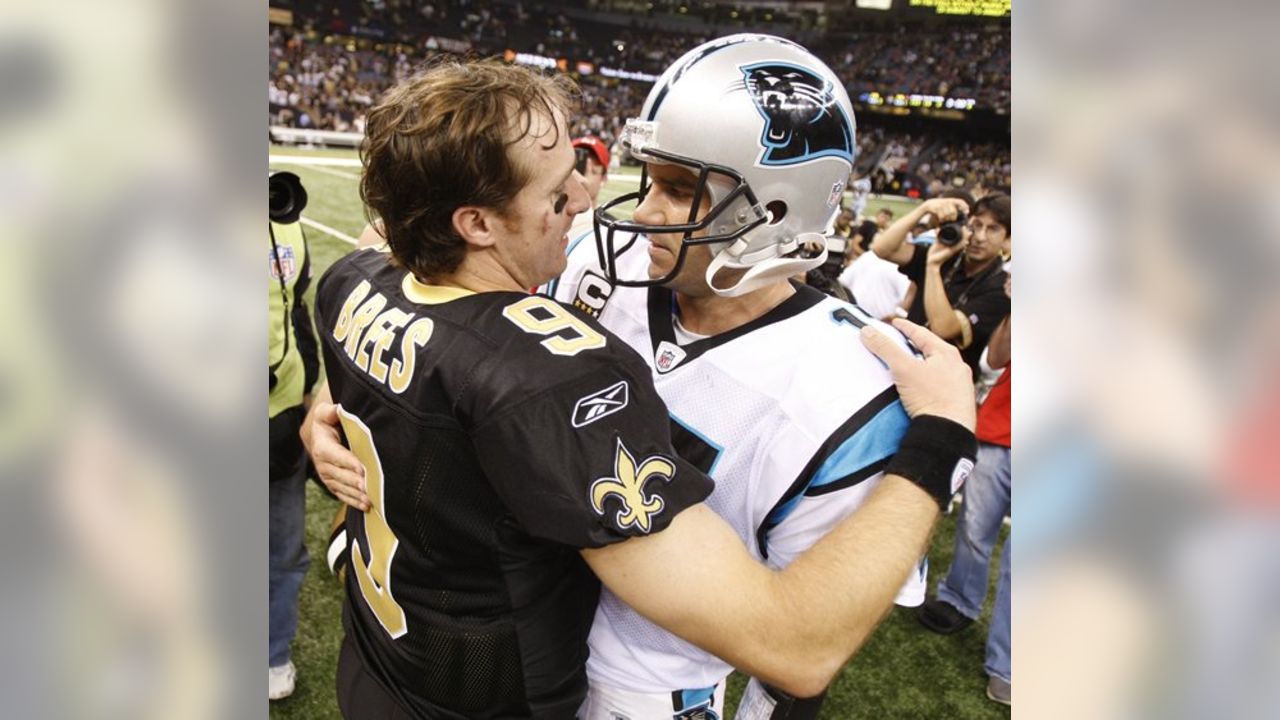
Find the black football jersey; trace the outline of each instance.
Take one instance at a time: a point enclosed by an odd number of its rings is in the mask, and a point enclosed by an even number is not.
[[[473,293],[421,284],[382,251],[364,249],[339,260],[319,281],[316,307],[328,378],[347,442],[364,464],[372,510],[347,512],[348,562],[344,623],[365,666],[411,715],[426,718],[571,718],[585,695],[586,642],[600,587],[578,551],[662,530],[681,511],[708,496],[712,482],[672,450],[667,409],[656,394],[646,362],[590,318],[545,297],[513,292]]]

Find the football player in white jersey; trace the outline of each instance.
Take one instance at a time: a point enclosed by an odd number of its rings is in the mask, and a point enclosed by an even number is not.
[[[824,262],[823,236],[838,211],[855,152],[853,112],[846,94],[831,70],[798,44],[766,35],[735,35],[702,45],[678,60],[655,85],[638,119],[629,123],[624,140],[632,155],[646,163],[640,191],[600,206],[593,231],[570,237],[568,270],[543,291],[594,316],[650,363],[656,386],[672,415],[673,446],[717,482],[708,504],[736,530],[750,551],[774,569],[786,566],[861,504],[877,484],[907,429],[908,419],[887,368],[858,341],[861,327],[879,323],[858,308],[787,280]],[[732,666],[650,622],[605,590],[592,628],[588,666],[591,688],[580,718],[723,718],[724,685]],[[737,717],[798,719],[817,716],[822,698],[797,699],[751,680]],[[629,401],[624,389],[582,400],[583,423],[621,408]],[[924,568],[909,574],[897,602],[917,605],[924,599]],[[847,381],[832,385],[825,370],[841,366]],[[621,209],[638,200],[634,213]]]
[[[801,46],[764,35],[737,35],[709,42],[685,54],[657,81],[638,118],[629,122],[622,141],[645,166],[641,189],[598,208],[595,231],[570,238],[568,270],[545,291],[588,312],[649,360],[658,390],[671,411],[675,449],[717,481],[708,504],[731,524],[755,554],[773,567],[785,566],[857,507],[875,485],[908,424],[889,373],[858,341],[858,330],[876,321],[860,309],[787,280],[824,262],[823,235],[835,218],[855,158],[854,117],[845,91],[833,72]],[[581,716],[591,719],[721,717],[727,663],[647,621],[606,589],[590,637],[590,694]],[[752,681],[738,717],[813,717],[822,698],[798,701]],[[898,604],[919,605],[925,593],[924,561],[899,593]],[[833,385],[825,369],[839,367],[844,381]],[[637,201],[633,214],[619,211]]]

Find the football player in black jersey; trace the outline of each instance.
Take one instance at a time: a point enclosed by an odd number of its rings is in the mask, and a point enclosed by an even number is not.
[[[368,117],[361,196],[382,222],[386,248],[360,250],[335,263],[319,282],[316,306],[332,402],[318,402],[303,438],[322,466],[340,436],[321,420],[334,415],[358,461],[362,509],[349,510],[344,643],[339,663],[338,696],[345,717],[571,718],[585,695],[585,642],[599,588],[595,575],[645,616],[752,674],[802,697],[821,691],[877,624],[925,546],[943,495],[973,452],[973,388],[955,350],[918,327],[907,330],[926,358],[920,361],[875,332],[865,340],[893,369],[905,407],[932,439],[896,466],[862,509],[784,571],[772,571],[751,558],[731,528],[701,503],[712,483],[672,450],[666,409],[655,393],[647,364],[585,314],[526,291],[564,270],[565,230],[588,203],[582,185],[572,178],[574,156],[565,121],[571,95],[564,82],[496,62],[442,62],[394,88]]]

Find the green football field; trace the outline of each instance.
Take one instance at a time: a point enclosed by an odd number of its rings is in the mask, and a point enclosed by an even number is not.
[[[988,608],[979,622],[953,636],[938,636],[919,627],[912,609],[895,608],[857,656],[848,663],[831,687],[821,716],[825,718],[1008,718],[1010,709],[985,699],[986,676],[982,670],[986,632],[996,577],[993,564]],[[341,639],[341,588],[324,566],[325,544],[338,504],[313,484],[307,490],[307,545],[313,561],[301,593],[299,626],[292,657],[298,669],[298,686],[292,697],[271,704],[272,720],[322,720],[339,717],[334,688],[337,654]],[[351,250],[365,223],[358,193],[359,167],[340,165],[303,165],[287,162],[283,156],[323,157],[342,161],[356,158],[354,151],[332,150],[308,151],[271,146],[272,170],[288,170],[299,175],[308,193],[304,230],[311,250],[314,275],[316,279],[338,258]],[[950,564],[954,539],[954,517],[942,519],[930,551],[930,598],[939,578]],[[639,173],[613,172],[602,194],[602,202],[635,188]],[[898,215],[915,204],[907,199],[870,199],[866,213],[873,214],[879,207],[890,206]],[[745,681],[735,673],[728,687],[727,716],[731,718]]]

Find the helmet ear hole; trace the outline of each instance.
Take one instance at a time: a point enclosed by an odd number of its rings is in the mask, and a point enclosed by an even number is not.
[[[765,208],[769,215],[768,224],[775,225],[781,222],[786,216],[788,209],[786,203],[781,200],[775,200],[766,204]]]

